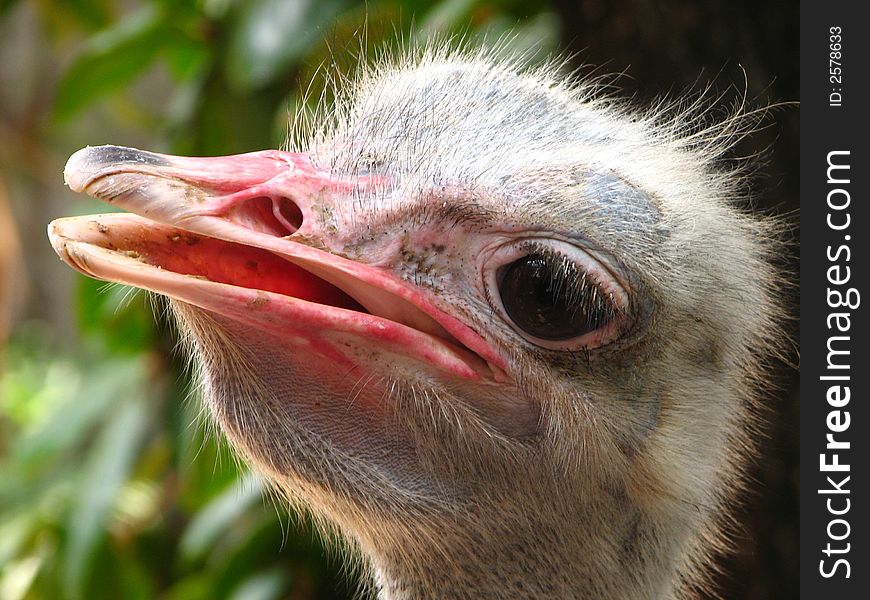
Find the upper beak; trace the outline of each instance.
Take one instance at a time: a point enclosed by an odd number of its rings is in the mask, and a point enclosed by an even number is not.
[[[349,345],[388,352],[399,360],[414,359],[424,367],[465,379],[504,381],[503,361],[475,331],[442,310],[421,290],[396,277],[388,270],[350,260],[328,250],[339,248],[334,224],[325,220],[326,209],[351,196],[354,191],[384,182],[337,177],[316,167],[306,154],[270,151],[215,158],[184,158],[112,146],[87,147],[70,156],[63,175],[73,191],[82,191],[136,214],[113,214],[55,220],[48,227],[52,245],[63,260],[89,276],[144,288],[285,336],[290,344],[303,345],[340,363],[354,363],[354,355],[345,350]]]
[[[71,156],[64,170],[65,181],[73,191],[86,193],[132,212],[159,222],[179,225],[188,221],[204,223],[209,221],[200,217],[220,216],[248,225],[262,232],[282,236],[295,233],[304,221],[313,197],[329,188],[340,188],[341,184],[315,169],[305,154],[276,151],[265,151],[233,156],[204,158],[177,157],[115,146],[85,147]],[[238,213],[253,217],[265,207],[251,200],[269,201],[273,220],[265,214],[246,219]]]

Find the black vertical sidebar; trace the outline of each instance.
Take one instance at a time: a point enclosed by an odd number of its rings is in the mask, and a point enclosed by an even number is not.
[[[856,600],[870,597],[870,471],[867,467],[870,457],[870,362],[867,357],[868,327],[870,254],[867,241],[870,234],[868,147],[870,112],[867,81],[870,67],[870,20],[859,15],[867,10],[863,2],[807,0],[801,2],[800,122],[801,126],[801,226],[800,309],[801,385],[800,454],[801,598]]]

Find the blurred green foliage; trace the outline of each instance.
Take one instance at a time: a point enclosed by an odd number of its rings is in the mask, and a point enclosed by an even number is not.
[[[272,504],[256,477],[246,474],[203,417],[160,301],[131,290],[78,277],[72,301],[80,340],[75,354],[59,351],[46,324],[19,325],[0,360],[0,599],[157,598],[168,600],[226,599],[254,600],[352,597],[356,584],[337,559],[328,562],[323,543],[305,518]],[[54,128],[74,127],[93,108],[106,106],[129,127],[159,134],[164,150],[185,154],[225,154],[278,146],[287,132],[287,116],[302,99],[307,84],[321,65],[352,64],[362,42],[373,51],[410,36],[436,33],[494,40],[511,31],[513,46],[547,53],[555,42],[557,25],[545,2],[461,0],[424,1],[282,0],[155,0],[139,3],[103,0],[32,0],[41,24],[61,53],[74,38],[78,49],[66,62],[52,99]],[[171,92],[157,110],[140,100],[147,78],[161,72]],[[14,0],[0,0],[0,18],[18,3]],[[125,142],[99,139],[97,131],[91,143]]]

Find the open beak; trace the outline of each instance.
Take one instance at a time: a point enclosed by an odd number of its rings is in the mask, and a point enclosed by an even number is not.
[[[63,174],[70,187],[132,212],[59,219],[48,225],[49,238],[56,252],[69,265],[91,277],[147,289],[278,335],[300,351],[316,352],[341,365],[354,365],[373,350],[403,360],[415,360],[421,369],[468,380],[496,382],[505,380],[502,360],[474,330],[437,307],[430,296],[384,269],[350,260],[325,249],[338,248],[337,234],[323,218],[331,205],[349,198],[362,187],[387,184],[381,181],[339,178],[317,168],[305,154],[271,151],[212,158],[184,158],[113,146],[86,147],[70,157]]]

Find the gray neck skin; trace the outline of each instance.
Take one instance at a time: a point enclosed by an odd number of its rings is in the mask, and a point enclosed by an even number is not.
[[[604,501],[562,514],[539,512],[535,515],[501,512],[498,520],[491,511],[485,514],[487,520],[475,520],[486,527],[469,527],[466,514],[462,522],[425,532],[407,533],[402,540],[391,543],[386,552],[372,552],[380,600],[465,599],[554,599],[625,600],[632,599],[667,600],[674,597],[675,563],[676,548],[670,537],[663,534],[665,528],[628,506],[624,499],[608,506],[611,496]]]

